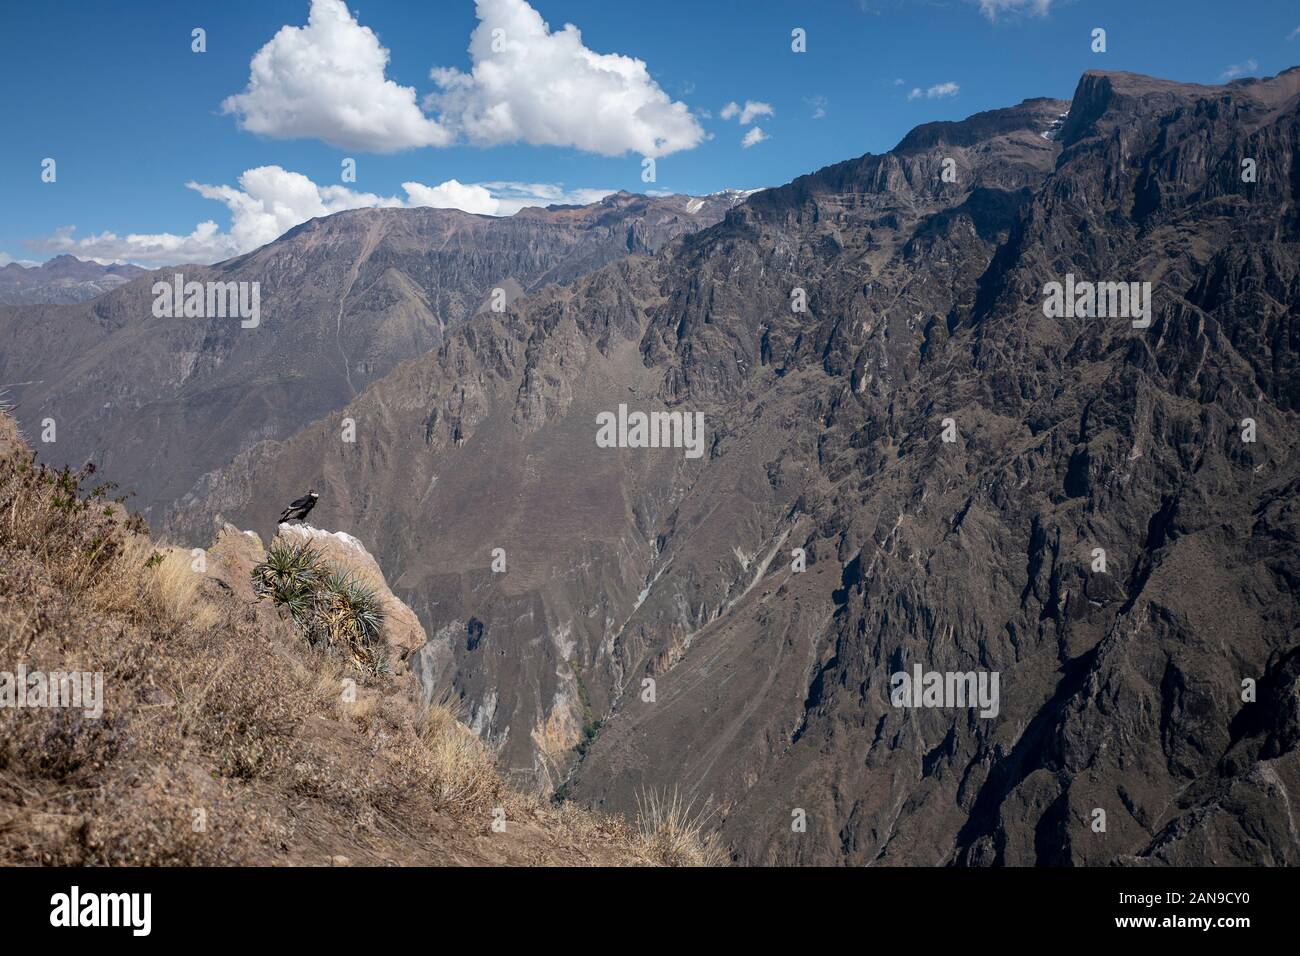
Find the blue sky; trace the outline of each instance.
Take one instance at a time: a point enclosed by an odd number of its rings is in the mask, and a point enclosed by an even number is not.
[[[1039,95],[1067,98],[1086,69],[1132,70],[1190,82],[1220,83],[1229,75],[1271,75],[1300,62],[1300,6],[1291,0],[695,0],[478,0],[312,0],[175,0],[159,3],[51,1],[8,6],[0,16],[0,78],[6,91],[0,128],[0,261],[42,261],[60,252],[149,264],[213,260],[253,248],[309,215],[373,203],[447,205],[504,215],[529,202],[588,200],[607,190],[706,192],[775,185],[835,161],[888,149],[919,122],[958,118]],[[656,182],[642,182],[643,154],[655,154]],[[1107,52],[1090,51],[1092,28],[1106,29]],[[807,52],[791,51],[791,30],[806,30]],[[341,182],[341,161],[356,159],[356,182]],[[206,52],[191,51],[194,27],[206,30]],[[42,160],[55,159],[55,182],[42,182]]]

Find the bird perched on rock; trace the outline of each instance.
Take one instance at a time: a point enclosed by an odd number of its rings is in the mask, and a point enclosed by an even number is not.
[[[315,505],[319,497],[315,491],[310,489],[306,495],[295,500],[281,514],[279,522],[283,523],[296,520],[302,522]]]

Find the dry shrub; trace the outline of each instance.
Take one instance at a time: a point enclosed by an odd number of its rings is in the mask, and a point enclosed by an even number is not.
[[[462,812],[491,806],[499,799],[502,788],[493,757],[481,740],[445,708],[434,706],[429,709],[419,738],[427,755],[424,774],[437,795],[439,803],[443,808]]]
[[[727,856],[714,837],[706,828],[709,815],[693,812],[693,802],[685,802],[675,789],[671,795],[652,792],[637,796],[639,841],[652,862],[667,866],[721,866],[727,864]]]
[[[103,714],[97,720],[78,709],[53,707],[0,709],[0,862],[157,864],[231,862],[232,848],[266,834],[237,803],[219,813],[221,776],[246,780],[270,773],[284,764],[292,731],[311,696],[314,674],[295,681],[273,664],[269,643],[250,626],[236,624],[201,592],[202,576],[191,569],[189,552],[156,548],[138,522],[104,499],[104,485],[86,492],[80,487],[90,472],[52,471],[37,465],[25,450],[0,461],[0,669],[103,673]],[[215,818],[212,826],[196,831],[193,820],[198,809]]]
[[[287,762],[296,725],[304,713],[296,705],[307,699],[301,688],[280,684],[264,675],[251,674],[247,668],[249,656],[237,647],[228,650],[208,682],[182,690],[177,698],[185,732],[201,736],[216,759],[216,771],[224,776],[251,780],[281,767]]]
[[[162,552],[154,552],[146,562],[145,598],[160,617],[176,622],[187,622],[198,629],[206,629],[217,623],[221,612],[211,603],[200,599],[199,592],[204,577],[193,569],[193,557],[190,552],[169,548]]]
[[[33,454],[21,451],[0,460],[0,540],[0,545],[25,551],[38,561],[50,583],[77,596],[94,587],[121,551],[128,534],[143,527],[138,520],[124,526],[106,497],[113,487],[104,483],[85,490],[81,487],[95,472],[92,464],[75,473],[66,468],[58,471],[36,464]]]

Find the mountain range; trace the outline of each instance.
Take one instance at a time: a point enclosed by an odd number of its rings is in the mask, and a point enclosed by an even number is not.
[[[146,269],[130,264],[115,264],[103,265],[64,254],[37,265],[29,266],[14,262],[0,266],[0,305],[58,303],[73,303],[88,300],[120,286],[145,273]]]
[[[236,453],[264,439],[288,437],[305,423],[337,409],[405,358],[425,353],[477,310],[491,307],[494,289],[500,304],[550,283],[564,283],[630,252],[653,251],[675,236],[712,225],[739,195],[645,197],[619,193],[586,207],[528,208],[507,219],[474,215],[451,209],[362,209],[308,221],[254,252],[213,266],[188,266],[152,271],[90,302],[34,308],[0,306],[0,377],[24,422],[54,420],[57,440],[46,453],[59,460],[95,463],[137,495],[136,502],[146,516],[188,491],[200,476],[229,462]],[[186,322],[155,314],[155,283],[173,284],[179,274],[185,283],[257,283],[260,316],[255,326],[218,316]]]
[[[1300,410],[1300,67],[1269,79],[1202,87],[1123,73],[1085,73],[1070,101],[1043,99],[912,130],[893,150],[836,164],[742,200],[628,197],[492,220],[441,210],[367,210],[311,221],[264,248],[195,276],[262,283],[263,325],[147,318],[150,275],[83,305],[0,310],[0,364],[19,418],[32,434],[51,416],[60,429],[45,458],[87,460],[139,494],[150,521],[185,543],[209,539],[215,521],[267,531],[280,507],[312,484],[322,495],[312,522],[359,535],[430,637],[411,662],[429,700],[456,698],[512,776],[584,805],[631,814],[646,792],[672,788],[704,810],[738,863],[899,865],[1296,864],[1300,848],[1289,808],[1300,793],[1300,531],[1297,414]],[[703,417],[703,455],[672,447],[597,447],[598,421],[636,413]],[[997,707],[900,705],[894,680],[913,671],[997,675]],[[1149,283],[1148,314],[1044,309],[1052,283]],[[509,289],[500,312],[486,306],[493,288]]]

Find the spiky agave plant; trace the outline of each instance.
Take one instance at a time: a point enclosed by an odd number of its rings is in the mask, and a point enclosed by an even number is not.
[[[386,665],[381,638],[384,620],[382,605],[375,590],[352,575],[331,570],[322,577],[316,596],[315,616],[331,643],[346,651],[358,667],[377,673]]]
[[[259,594],[270,596],[276,605],[286,609],[295,623],[307,631],[310,639],[310,623],[315,604],[315,597],[323,576],[320,553],[308,543],[289,543],[277,538],[269,546],[265,560],[255,566],[252,571],[254,586]]]

